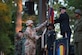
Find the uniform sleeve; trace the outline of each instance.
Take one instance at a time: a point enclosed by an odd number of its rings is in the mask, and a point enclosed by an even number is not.
[[[62,14],[59,15],[61,16],[57,19],[53,21],[56,23],[61,23],[64,19],[68,18],[68,15]]]
[[[82,32],[82,23],[81,21],[78,25],[77,30],[78,32]]]
[[[37,31],[41,29],[41,28],[47,24],[47,21],[43,22],[42,24],[35,28],[36,30]]]

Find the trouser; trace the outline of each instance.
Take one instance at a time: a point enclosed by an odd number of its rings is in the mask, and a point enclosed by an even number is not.
[[[48,50],[48,55],[53,55],[53,46],[51,46]]]
[[[64,39],[65,38],[67,37],[68,39],[68,41],[70,44],[71,32],[66,32],[62,34]]]
[[[70,44],[71,32],[66,32],[62,34],[63,36],[63,38],[68,38],[68,55],[70,55]]]
[[[82,42],[75,42],[74,45],[74,51],[75,55],[82,55]]]

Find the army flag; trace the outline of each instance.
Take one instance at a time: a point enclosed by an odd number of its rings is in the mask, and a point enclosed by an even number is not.
[[[49,6],[48,13],[49,22],[54,24],[54,10],[51,6],[50,8]]]

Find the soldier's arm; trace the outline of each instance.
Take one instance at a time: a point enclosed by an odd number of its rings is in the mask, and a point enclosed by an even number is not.
[[[82,32],[82,23],[81,21],[78,25],[77,31],[80,32]]]
[[[57,19],[53,21],[56,23],[61,23],[64,19],[68,18],[68,16],[64,14],[60,14],[60,17]]]
[[[47,21],[43,22],[42,24],[35,28],[37,32],[39,30],[47,24]]]

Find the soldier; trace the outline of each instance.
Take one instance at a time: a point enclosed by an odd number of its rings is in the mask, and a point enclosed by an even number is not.
[[[74,32],[74,47],[75,55],[82,55],[82,16],[81,18],[82,14],[80,9],[76,9],[75,11],[75,15],[77,19],[75,23]]]
[[[69,23],[69,16],[66,11],[66,8],[64,7],[60,7],[60,13],[61,13],[59,18],[54,21],[56,23],[60,23],[60,25],[61,35],[64,37],[62,38],[66,38],[67,37],[70,44],[71,31]]]
[[[20,31],[16,34],[15,41],[15,55],[22,55],[22,41],[21,40],[23,36],[23,33],[24,32]]]
[[[35,55],[36,47],[35,48],[36,44],[36,40],[40,38],[42,36],[39,36],[35,33],[44,26],[46,25],[47,21],[46,21],[39,26],[35,28],[33,28],[33,21],[32,20],[28,20],[26,23],[27,27],[28,26],[25,31],[24,34],[25,35],[27,39],[25,43],[25,48],[26,46],[25,51],[26,55]]]
[[[60,23],[60,28],[61,34],[63,37],[64,38],[68,38],[68,50],[69,48],[68,52],[69,51],[68,55],[70,54],[70,41],[71,35],[71,31],[69,23],[69,16],[66,11],[66,8],[64,7],[60,7],[60,17],[53,22],[58,23]]]
[[[47,36],[46,35],[47,39],[47,43],[48,55],[53,55],[53,43],[55,40],[55,36],[56,34],[54,28],[54,24],[51,23],[47,25],[47,29],[48,29],[46,34]]]

